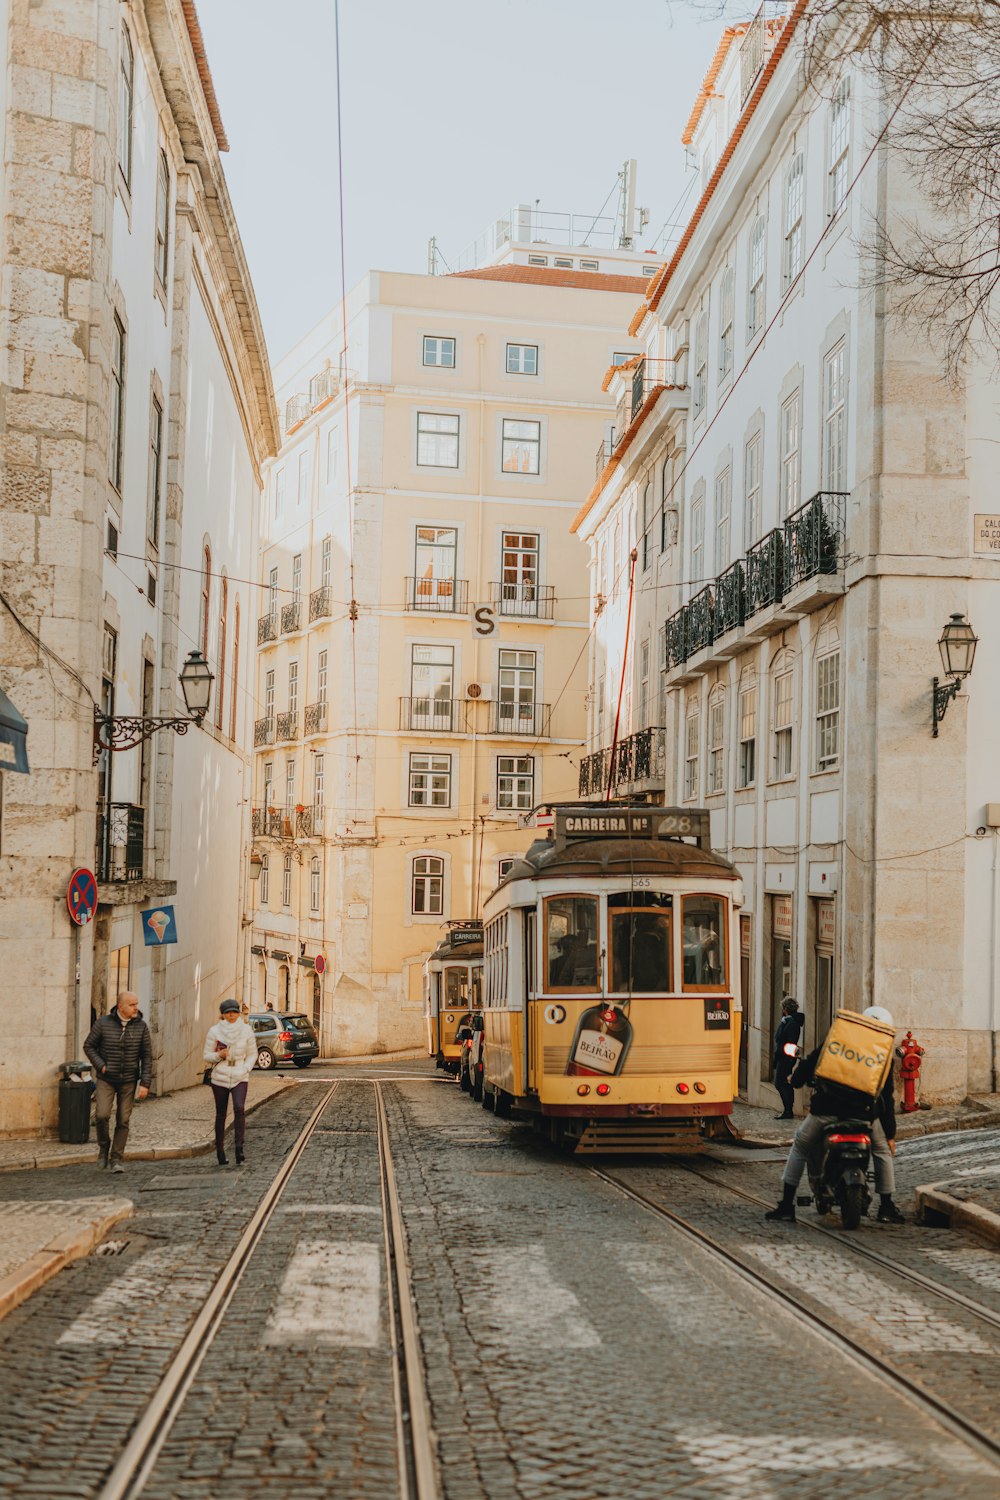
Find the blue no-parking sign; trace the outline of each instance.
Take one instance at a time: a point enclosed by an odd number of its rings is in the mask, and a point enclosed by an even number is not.
[[[86,868],[81,867],[72,874],[67,889],[67,907],[71,920],[78,926],[83,926],[90,922],[95,914],[97,903],[97,883],[93,872]]]

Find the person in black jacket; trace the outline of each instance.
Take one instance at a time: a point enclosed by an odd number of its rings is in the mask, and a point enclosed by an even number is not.
[[[813,1076],[822,1047],[818,1047],[797,1064],[790,1078],[791,1088],[811,1087],[813,1091],[809,1114],[796,1131],[783,1173],[781,1201],[764,1218],[795,1222],[795,1195],[803,1172],[808,1162],[811,1176],[818,1176],[821,1167],[816,1154],[822,1150],[825,1126],[846,1119],[863,1119],[869,1123],[876,1185],[880,1200],[877,1218],[880,1223],[901,1224],[906,1220],[894,1202],[894,1154],[896,1130],[893,1065],[877,1099]],[[892,1016],[882,1007],[874,1006],[866,1009],[863,1014],[892,1025]]]
[[[119,994],[116,1007],[106,1015],[98,1018],[86,1040],[84,1050],[96,1073],[95,1120],[99,1149],[99,1164],[117,1173],[123,1172],[122,1161],[127,1140],[133,1103],[146,1097],[151,1082],[152,1050],[149,1029],[138,1009],[138,995],[127,991]],[[114,1137],[111,1141],[109,1125],[111,1109],[117,1103]]]
[[[775,1033],[773,1059],[773,1071],[774,1083],[783,1105],[783,1112],[776,1119],[793,1119],[794,1091],[789,1079],[796,1062],[796,1051],[803,1028],[804,1019],[794,998],[786,996],[781,1002],[782,1018]]]

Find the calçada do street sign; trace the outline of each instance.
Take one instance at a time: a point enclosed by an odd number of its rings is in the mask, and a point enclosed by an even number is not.
[[[97,883],[93,872],[85,868],[77,868],[70,878],[67,889],[67,907],[71,919],[77,926],[83,926],[90,922],[95,914],[97,903]]]

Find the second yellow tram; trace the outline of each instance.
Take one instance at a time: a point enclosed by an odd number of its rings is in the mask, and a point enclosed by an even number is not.
[[[706,810],[566,804],[553,807],[554,829],[519,858],[486,902],[484,935],[485,1107],[531,1114],[579,1152],[696,1150],[731,1114],[737,1079],[741,1014],[738,925],[743,888],[735,866],[710,850]]]
[[[454,920],[447,923],[447,932],[425,963],[423,976],[424,1012],[429,1055],[434,1057],[438,1068],[457,1075],[461,1058],[461,1045],[457,1035],[462,1019],[471,1010],[480,1010],[482,1006],[483,931],[482,922]]]

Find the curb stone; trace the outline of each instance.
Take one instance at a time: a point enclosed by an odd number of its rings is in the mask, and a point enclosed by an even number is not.
[[[104,1237],[112,1227],[133,1213],[134,1205],[130,1199],[113,1200],[110,1209],[99,1219],[88,1224],[83,1230],[71,1230],[55,1236],[46,1247],[36,1252],[12,1272],[0,1279],[0,1321],[72,1261],[88,1254]]]
[[[944,1191],[936,1184],[919,1186],[915,1189],[916,1217],[919,1223],[944,1220],[949,1228],[961,1227],[972,1231],[989,1241],[995,1248],[1000,1248],[1000,1215],[976,1204],[960,1200]]]

